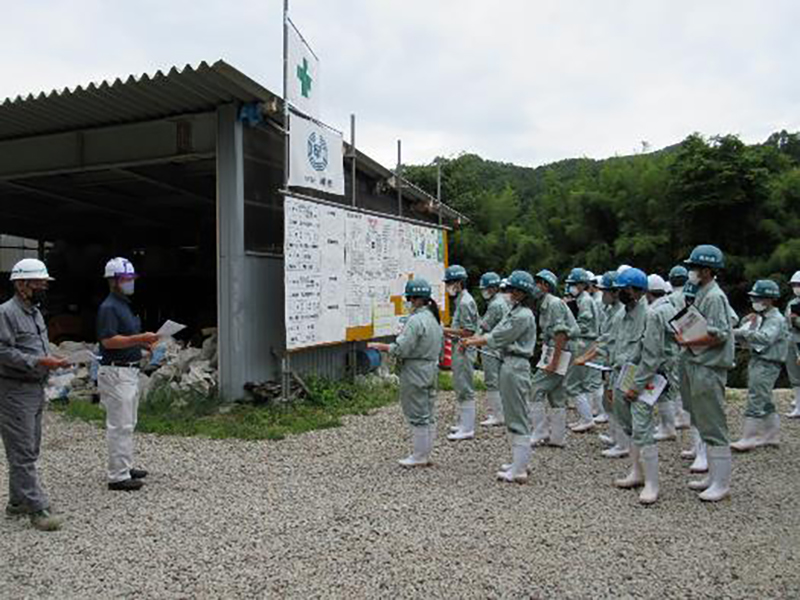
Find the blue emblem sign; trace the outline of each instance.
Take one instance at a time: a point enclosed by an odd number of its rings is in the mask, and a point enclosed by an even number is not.
[[[316,132],[312,132],[309,136],[307,142],[307,154],[309,163],[314,170],[320,172],[325,171],[328,165],[328,148],[324,137]]]

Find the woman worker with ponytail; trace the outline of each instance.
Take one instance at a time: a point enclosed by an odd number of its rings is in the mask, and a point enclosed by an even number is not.
[[[431,296],[431,285],[423,279],[414,279],[406,282],[405,295],[410,315],[402,331],[393,344],[371,343],[367,347],[389,353],[397,359],[399,374],[399,391],[401,407],[412,431],[413,453],[398,463],[404,467],[428,466],[435,436],[435,404],[438,376],[438,364],[443,338],[438,306]]]
[[[496,476],[500,481],[523,483],[527,481],[527,471],[531,453],[531,431],[527,405],[531,392],[531,371],[530,360],[534,352],[536,337],[536,323],[532,310],[527,305],[536,287],[532,276],[524,271],[515,271],[508,277],[507,286],[511,291],[512,305],[510,310],[499,324],[488,335],[471,337],[461,341],[465,347],[486,346],[501,353],[502,359],[499,384],[505,417],[505,423],[511,438],[513,461],[503,466]]]

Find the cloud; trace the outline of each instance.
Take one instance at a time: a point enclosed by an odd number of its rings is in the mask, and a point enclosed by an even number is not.
[[[800,129],[800,83],[794,75],[800,42],[793,29],[800,16],[800,4],[787,0],[756,1],[622,0],[506,0],[497,3],[478,0],[342,0],[335,2],[292,0],[292,17],[323,60],[324,118],[345,131],[352,111],[358,115],[358,146],[388,166],[394,164],[397,138],[403,139],[406,162],[427,162],[438,156],[472,151],[493,159],[531,165],[577,156],[601,157],[632,152],[646,139],[654,148],[674,143],[696,130],[709,135],[732,132],[757,142],[776,129]],[[56,88],[207,60],[223,58],[274,91],[281,92],[281,0],[241,0],[237,3],[183,0],[122,2],[104,0],[20,2],[2,0],[4,19],[0,26],[0,50],[7,58],[0,68],[0,97]]]

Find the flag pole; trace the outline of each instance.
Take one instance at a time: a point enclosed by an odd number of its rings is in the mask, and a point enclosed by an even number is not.
[[[289,0],[284,0],[283,7],[283,115],[284,137],[284,158],[283,189],[288,189],[289,173],[290,149],[289,114],[288,101],[288,71],[289,67],[288,48],[288,22]],[[289,399],[291,392],[291,354],[288,352],[284,352],[281,371],[281,392],[282,396],[285,400]],[[286,218],[285,211],[285,197],[284,200],[284,219]],[[284,285],[284,296],[286,292]]]
[[[401,218],[403,215],[402,196],[401,169],[402,160],[401,153],[402,144],[400,138],[397,141],[397,165],[395,173],[395,180],[397,188],[398,214]]]
[[[352,155],[351,164],[351,203],[354,208],[357,204],[357,186],[356,143],[356,115],[351,113],[351,151]]]

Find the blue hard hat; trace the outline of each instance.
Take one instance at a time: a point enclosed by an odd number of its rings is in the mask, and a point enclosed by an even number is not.
[[[748,293],[749,296],[756,298],[764,298],[779,299],[781,295],[779,287],[777,283],[771,280],[759,280],[754,283],[752,288]]]
[[[682,265],[675,265],[669,272],[668,278],[671,283],[675,283],[676,280],[682,280],[681,283],[685,282],[688,277],[688,270]]]
[[[446,283],[454,282],[459,281],[465,281],[469,278],[466,270],[463,266],[459,265],[451,265],[445,270],[444,281]]]
[[[718,247],[712,245],[705,244],[694,247],[688,259],[684,261],[685,266],[690,266],[707,267],[717,269],[724,268],[724,256],[722,252]]]
[[[609,291],[614,288],[614,283],[617,277],[617,271],[607,271],[602,277],[600,284],[598,286],[599,290]]]
[[[558,279],[556,275],[551,271],[544,268],[535,275],[534,279],[543,281],[548,285],[551,292],[556,292],[558,288]]]
[[[565,282],[567,284],[590,283],[590,278],[588,272],[582,268],[573,268],[569,274]]]
[[[618,289],[630,287],[644,291],[647,291],[648,287],[647,275],[639,269],[632,267],[621,272],[614,283],[614,287]]]
[[[487,272],[482,275],[480,279],[479,288],[483,290],[488,288],[495,287],[499,287],[501,283],[501,277],[497,273],[493,272]]]
[[[507,287],[510,288],[517,289],[524,292],[529,295],[533,294],[535,287],[534,279],[529,272],[519,270],[514,270],[509,276],[507,280]]]
[[[432,290],[430,284],[424,279],[413,279],[406,282],[404,295],[408,298],[420,297],[423,298],[430,298],[432,294]]]

